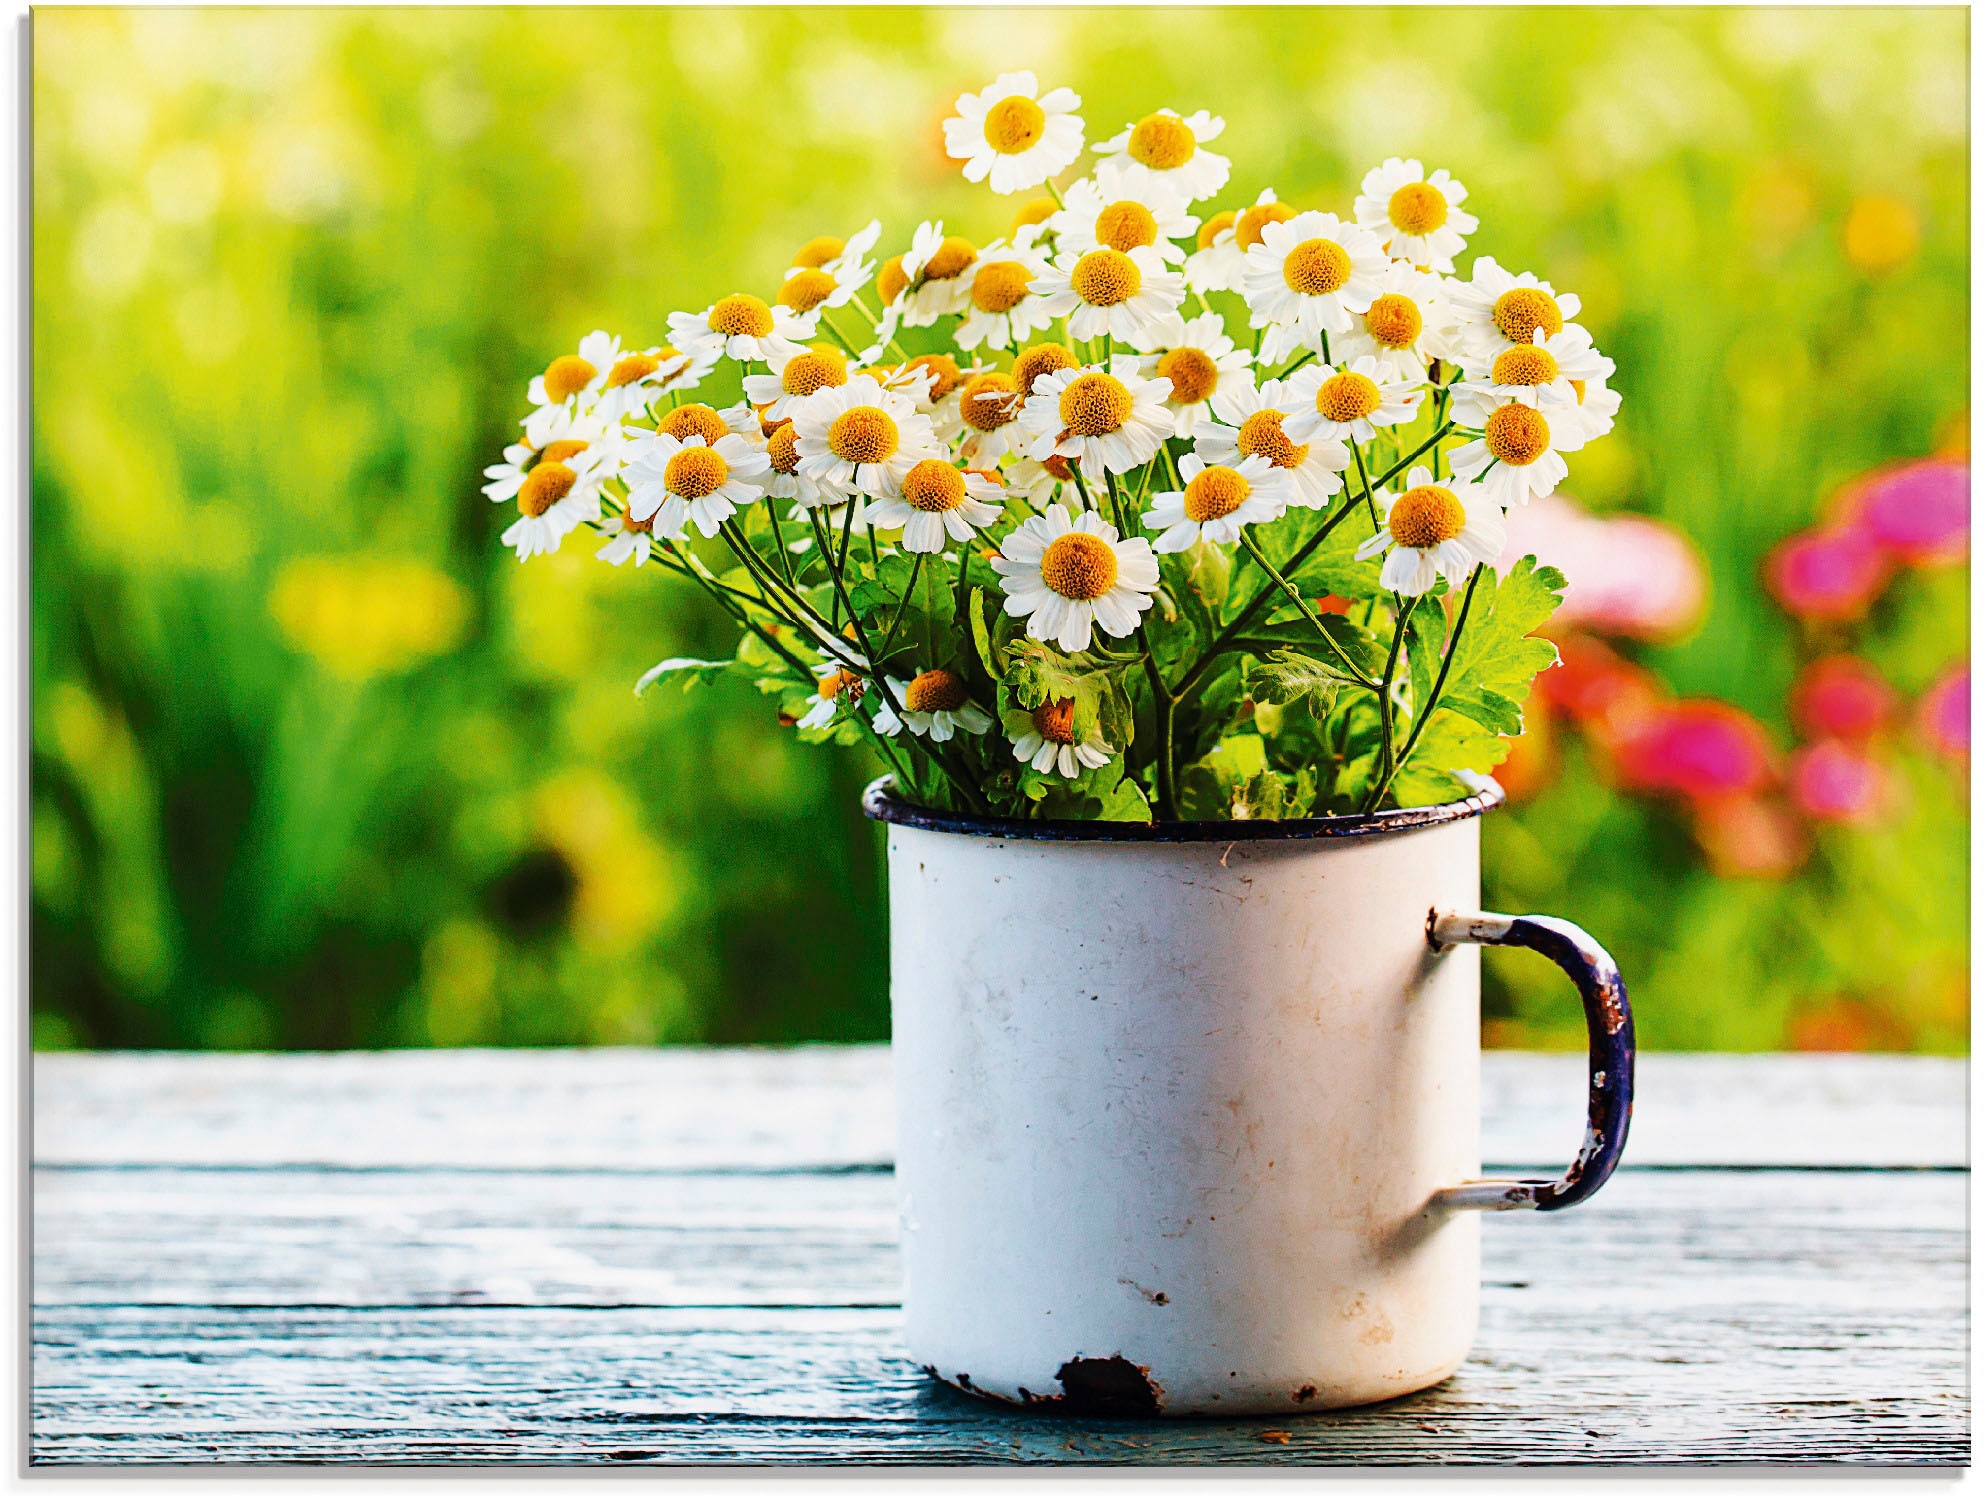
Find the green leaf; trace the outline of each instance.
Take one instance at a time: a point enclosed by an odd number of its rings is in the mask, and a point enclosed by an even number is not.
[[[636,695],[643,695],[659,683],[676,684],[686,691],[737,672],[738,662],[734,660],[714,661],[678,657],[663,660],[643,674],[633,687]]]
[[[1343,678],[1342,667],[1334,662],[1316,659],[1292,649],[1278,649],[1255,662],[1248,671],[1246,681],[1248,693],[1258,702],[1279,707],[1306,700],[1317,717],[1325,716],[1333,707]]]
[[[973,642],[978,658],[988,677],[996,682],[1005,675],[1006,661],[1003,651],[995,649],[988,632],[984,617],[985,594],[983,587],[973,587],[969,593],[968,611]]]

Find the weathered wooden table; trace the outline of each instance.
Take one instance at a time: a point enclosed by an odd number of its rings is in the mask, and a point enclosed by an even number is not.
[[[35,1065],[33,1460],[38,1464],[245,1462],[1219,1463],[1666,1462],[1953,1464],[1968,1461],[1964,1066],[1925,1058],[1646,1056],[1627,1165],[1594,1201],[1559,1216],[1485,1219],[1486,1298],[1475,1356],[1445,1385],[1375,1408],[1304,1418],[1146,1425],[1008,1412],[933,1383],[899,1353],[888,1055],[879,1049],[785,1051],[411,1053],[325,1056],[40,1056]],[[1485,1061],[1484,1153],[1494,1173],[1560,1166],[1582,1122],[1582,1058],[1502,1054]]]

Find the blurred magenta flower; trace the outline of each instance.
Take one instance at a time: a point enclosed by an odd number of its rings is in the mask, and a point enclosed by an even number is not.
[[[1563,571],[1569,579],[1562,604],[1552,619],[1557,626],[1583,626],[1603,633],[1652,640],[1672,640],[1692,630],[1706,611],[1707,572],[1691,542],[1672,525],[1640,515],[1593,516],[1561,491],[1510,510],[1506,518],[1508,542],[1497,565],[1504,568],[1528,553]]]
[[[1856,491],[1856,527],[1899,560],[1914,565],[1937,565],[1961,562],[1968,552],[1969,488],[1968,463],[1933,459],[1913,463],[1878,475]]]
[[[1882,729],[1892,719],[1896,705],[1896,694],[1872,664],[1857,656],[1841,654],[1815,660],[1806,666],[1792,689],[1790,704],[1792,716],[1802,735],[1808,738],[1831,737],[1861,742]]]
[[[1801,813],[1813,820],[1828,822],[1863,823],[1876,819],[1889,799],[1887,773],[1862,746],[1827,737],[1797,750],[1792,754],[1787,775],[1790,799]]]
[[[1886,550],[1858,528],[1842,527],[1801,533],[1781,542],[1764,561],[1765,584],[1783,608],[1796,617],[1814,621],[1854,619],[1861,616],[1886,584],[1893,566]]]
[[[1970,750],[1969,671],[1967,661],[1946,672],[1924,695],[1917,706],[1917,720],[1924,738],[1938,751],[1952,757],[1967,758]]]
[[[1772,782],[1774,750],[1761,724],[1742,710],[1722,701],[1702,698],[1662,703],[1625,726],[1611,746],[1615,768],[1624,786],[1640,792],[1673,794],[1696,800],[1757,794]]]
[[[1693,829],[1713,871],[1720,877],[1784,878],[1796,870],[1810,851],[1810,836],[1796,815],[1777,798],[1751,795],[1732,795],[1697,802]]]

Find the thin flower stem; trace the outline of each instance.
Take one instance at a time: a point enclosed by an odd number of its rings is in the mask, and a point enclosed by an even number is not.
[[[860,352],[838,327],[827,317],[824,308],[821,309],[820,323],[852,358],[859,359]]]
[[[1243,528],[1240,533],[1240,541],[1257,563],[1295,604],[1325,644],[1357,683],[1369,690],[1378,690],[1378,685],[1353,662],[1323,624],[1313,608],[1291,581],[1277,571],[1250,532]]]
[[[763,589],[774,596],[781,596],[814,628],[824,631],[829,639],[833,638],[832,627],[796,589],[782,589],[777,577],[736,528],[733,522],[726,522],[723,531],[727,543]],[[789,617],[784,620],[798,627],[800,619]],[[839,646],[832,646],[837,654]]]
[[[761,607],[766,605],[724,586],[700,567],[687,564],[657,547],[653,553],[655,559],[670,569],[703,585],[739,626],[758,637],[790,666],[800,681],[809,683],[814,680],[811,670],[773,635],[751,618],[736,598],[743,597]]]
[[[1367,473],[1363,455],[1357,443],[1353,440],[1349,445],[1353,456],[1363,490],[1362,498],[1367,508],[1375,530],[1379,524],[1373,495],[1374,487]],[[1387,478],[1381,480],[1377,487],[1382,487],[1384,482],[1389,480],[1389,472]],[[1398,471],[1395,466],[1390,472]]]
[[[1277,378],[1285,378],[1306,364],[1317,358],[1317,351],[1311,350],[1302,354],[1281,371]]]
[[[1377,787],[1374,804],[1381,800],[1396,775],[1408,762],[1427,724],[1436,710],[1449,675],[1476,589],[1484,567],[1478,563],[1467,586],[1436,677],[1427,700],[1420,709],[1412,727],[1392,769]]]
[[[924,552],[913,552],[908,581],[882,645],[882,657],[887,658],[905,616],[917,582],[924,558]]]
[[[793,566],[791,554],[786,545],[777,511],[778,499],[768,496],[765,501],[768,517],[785,582],[788,588],[796,589],[797,581]]]
[[[1392,690],[1405,636],[1411,615],[1421,599],[1417,596],[1408,599],[1395,593],[1401,606],[1398,611],[1378,701],[1381,737],[1380,758],[1381,773],[1362,809],[1367,815],[1374,809],[1396,771],[1396,763],[1393,756],[1393,713]]]
[[[1153,693],[1155,710],[1159,726],[1159,743],[1156,757],[1158,808],[1158,819],[1178,820],[1173,761],[1174,699],[1165,684],[1141,621],[1137,631],[1144,650],[1142,662]]]

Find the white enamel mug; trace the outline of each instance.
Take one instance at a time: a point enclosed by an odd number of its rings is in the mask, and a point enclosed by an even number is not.
[[[1478,816],[1502,798],[1486,779],[1472,799],[1441,807],[1302,822],[1127,824],[998,821],[922,810],[873,785],[865,808],[888,825],[894,1044],[906,1349],[931,1375],[991,1399],[1110,1416],[1288,1414],[1369,1403],[1438,1383],[1462,1364],[1476,1332],[1480,1271],[1477,1209],[1560,1209],[1595,1191],[1616,1164],[1630,1119],[1633,1045],[1627,997],[1609,956],[1577,928],[1556,920],[1479,914]],[[1554,958],[1582,988],[1591,1035],[1590,1125],[1577,1161],[1558,1182],[1479,1180],[1479,944],[1526,944]]]

